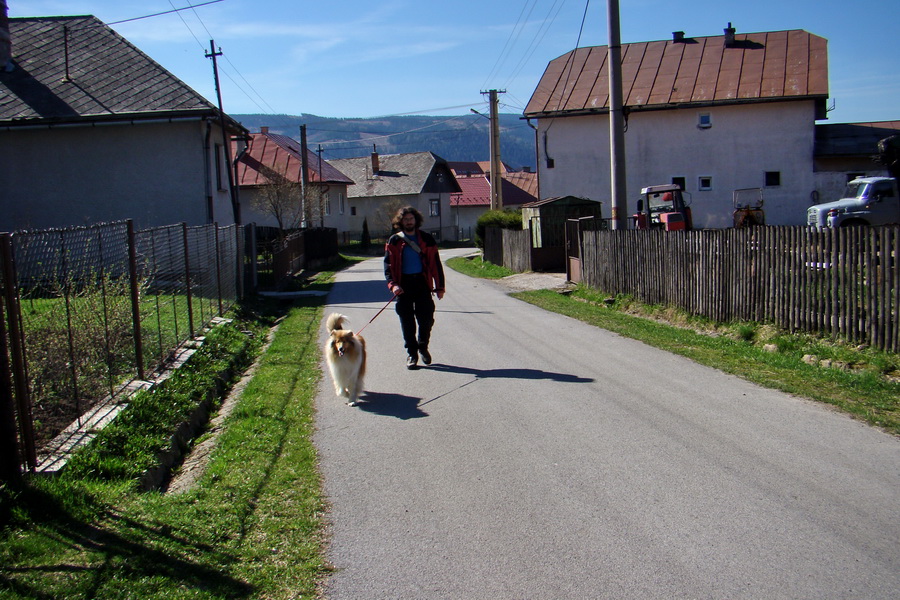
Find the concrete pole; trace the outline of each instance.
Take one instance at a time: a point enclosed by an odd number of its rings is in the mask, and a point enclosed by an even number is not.
[[[491,210],[503,210],[500,144],[499,119],[498,108],[499,104],[498,95],[498,89],[489,90],[490,110],[490,154],[491,166],[490,171],[491,185]]]
[[[626,170],[624,132],[625,125],[623,108],[621,64],[621,46],[619,24],[619,0],[608,0],[608,27],[609,31],[608,62],[609,66],[610,124],[611,224],[613,229],[627,229]]]

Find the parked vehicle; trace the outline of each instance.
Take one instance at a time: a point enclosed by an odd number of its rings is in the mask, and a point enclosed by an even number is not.
[[[692,229],[692,222],[691,211],[680,186],[676,184],[664,184],[646,187],[641,190],[642,197],[637,201],[637,212],[633,217],[637,229],[663,229],[667,231],[688,230]]]
[[[765,224],[765,217],[763,209],[764,197],[762,188],[746,188],[733,191],[733,204],[734,208],[733,217],[734,228],[738,228],[754,226],[760,226]]]
[[[807,210],[807,225],[818,227],[839,227],[896,224],[900,222],[900,195],[898,191],[897,179],[885,177],[864,177],[855,179],[848,183],[848,188],[844,198],[836,201],[814,205]]]

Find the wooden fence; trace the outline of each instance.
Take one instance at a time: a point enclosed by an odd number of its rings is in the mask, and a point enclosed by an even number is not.
[[[803,227],[774,227],[676,232],[652,231],[583,231],[581,252],[583,284],[614,294],[629,294],[646,303],[672,305],[723,323],[735,320],[769,322],[788,330],[820,333],[894,352],[900,350],[900,303],[897,290],[900,280],[900,227],[865,227],[819,230]]]
[[[503,266],[513,271],[520,272],[530,271],[532,267],[532,239],[530,230],[513,230],[497,228],[486,228],[485,232],[484,249],[483,255],[485,260],[493,264]]]

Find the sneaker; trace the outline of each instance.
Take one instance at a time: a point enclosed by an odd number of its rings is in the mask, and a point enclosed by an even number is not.
[[[413,355],[409,355],[407,359],[406,364],[407,369],[411,370],[416,368],[417,364],[417,357]]]
[[[421,354],[422,362],[426,365],[430,365],[432,362],[432,358],[427,348],[420,348],[419,350],[420,356]]]

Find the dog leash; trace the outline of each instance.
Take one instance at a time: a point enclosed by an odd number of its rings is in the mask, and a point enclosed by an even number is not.
[[[396,292],[389,300],[370,320],[366,325],[362,327],[359,331],[355,332],[357,336],[382,313],[390,304],[397,296]]]

